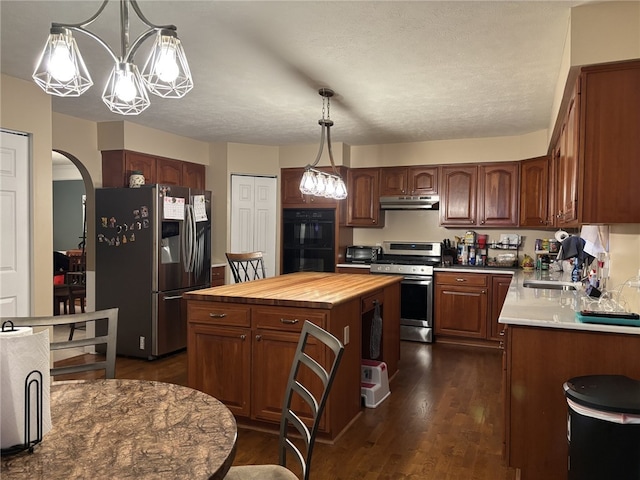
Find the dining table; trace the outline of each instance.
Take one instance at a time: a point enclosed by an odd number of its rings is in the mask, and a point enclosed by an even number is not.
[[[188,387],[156,381],[123,379],[56,382],[50,387],[50,403],[52,428],[32,450],[1,457],[0,477],[4,480],[17,479],[191,479],[223,479],[230,467],[235,455],[237,428],[235,418],[226,406],[212,396]]]

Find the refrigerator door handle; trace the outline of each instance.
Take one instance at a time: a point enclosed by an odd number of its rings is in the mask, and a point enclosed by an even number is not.
[[[163,299],[164,301],[169,300],[176,300],[181,299],[184,297],[181,295],[176,295],[174,296],[163,296]]]
[[[183,264],[185,272],[193,272],[194,252],[195,217],[194,217],[191,205],[187,205],[185,211],[184,233],[183,240]]]

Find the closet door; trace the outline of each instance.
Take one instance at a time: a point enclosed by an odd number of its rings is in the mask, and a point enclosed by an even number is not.
[[[231,225],[230,252],[239,253],[258,251],[263,252],[266,273],[267,277],[274,276],[276,272],[276,231],[277,179],[273,177],[242,175],[233,174],[231,178]]]

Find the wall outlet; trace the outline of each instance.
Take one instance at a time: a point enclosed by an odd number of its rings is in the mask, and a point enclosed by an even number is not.
[[[346,345],[349,343],[349,326],[345,326],[344,328],[343,339],[343,344]]]
[[[140,336],[139,339],[139,348],[142,350],[146,349],[145,348],[145,338],[144,336]]]

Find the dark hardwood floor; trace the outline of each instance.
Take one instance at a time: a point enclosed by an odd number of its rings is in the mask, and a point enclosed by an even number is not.
[[[400,371],[391,382],[391,395],[377,409],[366,408],[354,423],[334,444],[316,443],[311,475],[314,480],[399,480],[403,479],[438,480],[512,480],[516,478],[515,470],[505,467],[502,456],[503,406],[501,386],[502,374],[501,354],[497,351],[441,344],[402,342]],[[186,353],[182,352],[153,361],[117,357],[116,377],[157,380],[186,385]],[[237,451],[234,464],[277,463],[277,434],[239,428]]]

